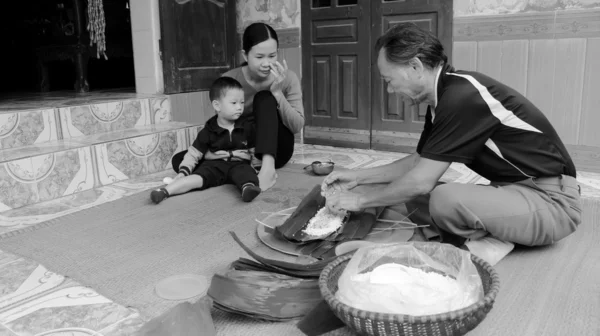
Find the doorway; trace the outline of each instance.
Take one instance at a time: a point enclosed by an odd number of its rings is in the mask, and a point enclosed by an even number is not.
[[[104,25],[106,58],[102,53],[98,54],[96,44],[90,46],[90,35],[87,28],[88,22],[88,3],[94,2],[86,0],[32,0],[28,1],[8,1],[0,13],[0,41],[3,45],[3,51],[0,55],[0,61],[4,66],[4,80],[0,82],[0,98],[15,99],[15,97],[56,97],[61,93],[72,98],[77,94],[102,91],[125,90],[135,92],[135,81],[129,0],[101,0],[104,18],[97,23]]]
[[[302,2],[302,30],[303,84],[306,124],[304,135],[304,143],[357,148],[399,151],[413,151],[423,127],[426,105],[412,106],[397,96],[388,94],[384,83],[376,69],[376,55],[373,50],[377,38],[394,25],[401,22],[412,22],[435,33],[442,42],[447,55],[451,60],[452,42],[452,16],[453,0],[312,0]]]

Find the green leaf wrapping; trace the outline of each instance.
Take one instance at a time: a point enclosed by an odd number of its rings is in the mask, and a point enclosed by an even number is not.
[[[315,307],[322,299],[318,284],[318,279],[301,279],[284,275],[259,271],[246,271],[230,270],[223,275],[217,274],[213,277],[208,293],[215,303],[215,307],[225,311],[237,313],[258,319],[273,321],[281,321],[301,317],[305,315]]]
[[[296,244],[303,244],[311,242],[315,240],[324,240],[340,242],[365,238],[376,223],[376,208],[368,209],[360,213],[351,213],[348,218],[344,220],[341,228],[335,233],[322,239],[316,239],[306,234],[304,230],[308,223],[325,204],[326,200],[321,194],[321,185],[316,185],[305,197],[292,214],[283,224],[275,229],[276,235]]]

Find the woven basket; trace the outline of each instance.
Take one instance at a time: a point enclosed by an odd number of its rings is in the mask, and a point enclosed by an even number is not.
[[[421,316],[415,316],[399,314],[389,314],[370,312],[350,307],[339,301],[335,296],[338,289],[338,280],[353,254],[349,254],[340,257],[333,261],[322,271],[319,281],[319,285],[322,295],[335,314],[339,318],[348,326],[361,335],[389,336],[432,336],[463,335],[475,328],[485,317],[492,308],[495,298],[499,290],[499,276],[487,262],[471,254],[472,260],[482,280],[484,295],[483,299],[463,309],[441,314]]]

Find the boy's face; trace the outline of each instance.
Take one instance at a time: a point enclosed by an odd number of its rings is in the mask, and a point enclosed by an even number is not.
[[[213,101],[213,106],[219,116],[223,119],[233,121],[237,120],[242,114],[244,109],[244,94],[243,90],[239,89],[228,89],[224,95],[220,99]]]

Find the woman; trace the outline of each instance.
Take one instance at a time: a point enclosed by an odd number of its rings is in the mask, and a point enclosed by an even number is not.
[[[245,29],[243,36],[243,55],[245,62],[239,67],[231,70],[222,75],[237,79],[242,84],[245,95],[245,105],[243,117],[253,118],[256,124],[257,136],[256,141],[255,156],[263,162],[258,175],[260,187],[263,191],[269,189],[275,184],[277,176],[276,169],[285,165],[292,158],[294,147],[294,134],[299,133],[304,125],[304,118],[301,85],[297,75],[287,67],[285,60],[281,63],[277,61],[278,53],[278,38],[274,29],[269,25],[262,23],[253,23]],[[223,152],[207,153],[206,160],[219,159],[229,157],[229,153]],[[173,166],[176,170],[183,157],[184,153],[179,153],[173,157]]]

